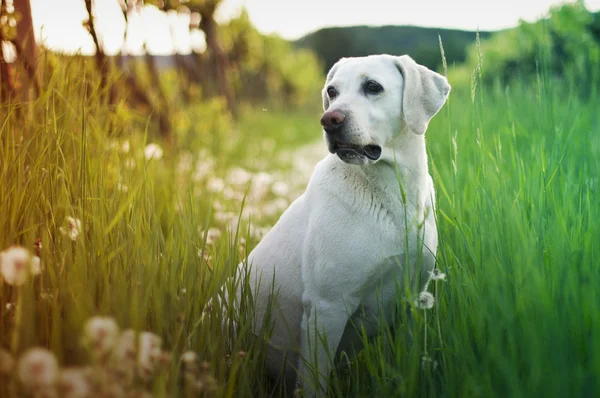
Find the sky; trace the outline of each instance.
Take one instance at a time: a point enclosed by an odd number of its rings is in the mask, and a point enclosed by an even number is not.
[[[295,39],[320,28],[328,26],[370,25],[411,25],[472,30],[496,30],[517,26],[520,20],[533,21],[545,15],[550,7],[565,2],[553,0],[353,0],[224,0],[217,12],[217,21],[224,22],[238,14],[242,7],[246,7],[252,22],[262,33],[275,33],[287,39]],[[203,35],[200,31],[190,35],[188,29],[189,16],[173,12],[168,15],[152,7],[145,7],[140,15],[134,15],[130,22],[130,30],[124,52],[132,54],[142,53],[144,40],[151,54],[189,53],[191,49],[202,50],[205,46]],[[59,51],[92,54],[94,50],[93,42],[82,26],[82,21],[87,17],[83,0],[30,0],[36,38],[48,47]],[[117,0],[95,0],[97,16],[96,21],[100,38],[107,54],[116,54],[121,50],[125,24]],[[586,0],[585,5],[591,11],[600,11],[600,0]]]

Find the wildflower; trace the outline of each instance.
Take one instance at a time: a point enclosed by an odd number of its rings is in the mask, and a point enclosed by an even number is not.
[[[445,281],[446,279],[446,274],[441,272],[440,272],[438,268],[435,268],[430,274],[432,280],[436,281],[437,280]]]
[[[415,302],[415,306],[420,309],[429,309],[433,308],[435,300],[433,295],[430,293],[425,291],[420,293],[418,298]]]
[[[207,189],[211,191],[212,192],[218,192],[222,191],[225,187],[225,183],[224,183],[223,179],[216,177],[212,178],[208,181]]]
[[[264,198],[271,189],[271,185],[273,181],[273,175],[263,172],[259,172],[253,177],[252,181],[252,185],[250,194],[252,199],[257,200]]]
[[[97,316],[88,320],[84,328],[84,342],[97,354],[101,356],[109,352],[115,344],[119,335],[119,329],[117,324],[113,318]]]
[[[58,381],[58,386],[61,397],[70,398],[84,398],[90,396],[91,391],[89,376],[87,369],[72,368],[61,370]]]
[[[237,167],[230,170],[228,174],[228,179],[227,177],[228,182],[234,185],[245,185],[249,182],[252,177],[251,173],[240,167]]]
[[[219,223],[223,223],[223,224],[231,222],[237,220],[237,216],[238,217],[235,213],[227,211],[216,211],[214,214],[214,219]]]
[[[215,243],[216,240],[219,239],[221,235],[221,231],[217,228],[211,228],[207,231],[206,236],[206,243],[210,245]]]
[[[7,351],[3,349],[0,348],[0,376],[5,376],[10,374],[14,366],[14,359],[11,354]]]
[[[32,348],[22,355],[18,364],[18,375],[19,379],[23,385],[32,389],[37,389],[41,387],[49,387],[54,385],[57,380],[58,374],[58,363],[54,355],[48,350],[41,348]]]
[[[245,194],[229,187],[225,187],[222,192],[224,198],[228,200],[242,201],[244,198]]]
[[[162,149],[159,145],[153,143],[146,145],[144,152],[145,157],[147,160],[154,159],[158,160],[162,158],[163,154],[163,150]]]
[[[27,278],[32,272],[33,263],[34,261],[30,253],[22,247],[14,246],[0,253],[0,273],[3,277],[5,282],[10,285],[14,285],[18,286],[23,284],[27,279]]]
[[[67,228],[61,226],[60,230],[63,235],[68,235],[72,241],[76,241],[80,235],[81,229],[81,221],[76,218],[68,216],[66,219]]]
[[[199,157],[203,161],[197,161],[196,165],[192,179],[197,182],[202,180],[208,176],[213,170],[215,166],[215,162],[212,158],[209,153],[200,152]]]
[[[290,190],[289,185],[286,183],[282,181],[277,181],[272,185],[271,189],[274,194],[278,196],[284,196],[288,194]]]

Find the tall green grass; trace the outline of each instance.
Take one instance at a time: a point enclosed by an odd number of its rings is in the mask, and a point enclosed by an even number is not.
[[[16,357],[34,345],[48,347],[65,367],[90,363],[90,352],[80,342],[86,320],[95,315],[113,316],[122,329],[149,330],[161,336],[164,348],[173,353],[173,361],[150,382],[135,387],[162,396],[187,395],[180,356],[187,349],[196,352],[215,381],[215,387],[203,393],[216,396],[264,396],[270,392],[262,371],[263,351],[247,336],[245,322],[232,348],[221,328],[222,308],[207,305],[236,265],[260,238],[248,234],[245,222],[236,235],[216,214],[224,207],[241,213],[242,200],[220,187],[209,189],[211,175],[227,176],[226,169],[233,166],[270,172],[292,167],[287,156],[272,156],[276,152],[295,149],[320,138],[316,111],[294,114],[248,109],[237,127],[220,113],[216,104],[179,111],[186,119],[179,131],[179,146],[165,148],[162,158],[146,159],[143,148],[155,137],[146,122],[147,116],[122,104],[106,105],[95,74],[75,63],[55,65],[38,100],[25,106],[11,104],[0,109],[0,249],[18,244],[34,252],[34,242],[40,239],[43,272],[20,287],[0,284],[0,346]],[[539,80],[506,87],[454,87],[448,104],[432,122],[427,134],[431,170],[437,191],[437,213],[440,242],[437,265],[448,277],[431,285],[437,301],[432,311],[414,311],[410,319],[401,316],[393,327],[384,328],[351,365],[334,374],[331,396],[597,396],[600,373],[600,296],[598,287],[600,251],[600,202],[596,197],[600,181],[599,98],[581,99],[561,83],[542,73]],[[0,396],[17,396],[24,391],[14,376],[1,376]],[[75,241],[60,232],[69,216],[81,219],[82,231]],[[194,168],[211,157],[217,160],[206,176],[194,180]],[[261,215],[258,206],[251,220],[269,226],[278,214]],[[224,231],[214,244],[208,234],[209,226]],[[191,156],[193,167],[181,167],[182,159]],[[246,185],[236,187],[243,197]],[[307,174],[295,177],[303,183]],[[272,193],[259,200],[271,200]]]

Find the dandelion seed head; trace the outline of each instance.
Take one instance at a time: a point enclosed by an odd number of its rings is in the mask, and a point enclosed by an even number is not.
[[[207,188],[210,191],[214,193],[223,191],[224,187],[225,189],[225,184],[223,179],[217,177],[213,177],[208,181]]]
[[[127,329],[121,333],[116,342],[113,352],[115,358],[117,362],[121,364],[124,362],[133,361],[137,350],[136,341],[135,339],[136,335],[135,331],[131,329]]]
[[[221,236],[221,230],[219,230],[219,229],[214,227],[209,229],[206,233],[206,242],[209,246],[210,245],[214,244]],[[202,236],[204,236],[204,232],[203,231]]]
[[[435,268],[430,274],[432,280],[437,281],[435,280],[445,281],[446,279],[446,274],[441,272],[438,268]]]
[[[105,355],[113,348],[117,341],[119,334],[119,328],[116,322],[113,318],[109,317],[96,316],[89,319],[86,323],[84,329],[84,343],[90,347],[95,354],[100,355]]]
[[[276,181],[278,182],[274,182],[271,188],[271,190],[275,195],[280,196],[285,196],[289,193],[290,189],[289,185],[286,182],[282,181]]]
[[[249,182],[252,177],[252,174],[246,170],[240,167],[235,167],[230,170],[228,174],[227,181],[231,184],[241,186],[245,185]]]
[[[77,240],[81,232],[81,221],[77,218],[69,216],[66,219],[66,227],[61,227],[60,230],[63,235],[67,235],[73,241]]]
[[[420,309],[429,309],[433,308],[435,302],[435,298],[434,297],[431,293],[424,291],[419,294],[419,296],[415,302],[415,306]]]
[[[150,159],[159,160],[161,159],[163,155],[163,151],[161,147],[157,144],[154,143],[150,143],[145,147],[144,151],[144,155],[147,160],[152,160]]]
[[[189,365],[195,363],[197,359],[197,355],[195,352],[191,351],[187,351],[181,355],[181,361],[187,365]]]
[[[68,369],[64,369],[60,371],[58,382],[58,387],[61,397],[68,398],[84,398],[90,396],[91,390],[89,377],[90,375],[88,369],[82,368],[72,368]]]
[[[192,179],[197,182],[204,179],[213,171],[215,166],[215,162],[210,155],[206,154],[207,155],[199,157],[201,160],[197,162]]]
[[[150,376],[155,369],[155,366],[159,360],[162,354],[161,347],[162,341],[160,337],[150,332],[145,331],[140,333],[139,340],[138,364],[140,368],[142,376]]]
[[[24,386],[34,389],[45,387],[51,387],[56,383],[58,375],[58,363],[54,355],[48,350],[41,348],[32,348],[23,354],[20,359],[18,365],[18,378]]]
[[[27,249],[17,246],[13,246],[0,253],[0,272],[6,284],[18,286],[22,285],[27,279],[32,272],[32,266],[33,258]]]

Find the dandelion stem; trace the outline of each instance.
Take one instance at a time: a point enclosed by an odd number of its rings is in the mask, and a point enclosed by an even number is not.
[[[15,304],[15,320],[14,324],[12,340],[11,345],[13,355],[17,356],[19,349],[19,339],[21,331],[22,315],[23,300],[18,287],[14,287],[14,297],[13,301]]]
[[[438,335],[438,339],[439,341],[442,358],[442,362],[446,365],[445,357],[444,353],[443,340],[441,329],[441,327],[440,316],[439,311],[436,310],[436,319]],[[437,287],[438,281],[434,281],[434,296],[437,303],[439,303],[438,298],[438,289]]]

